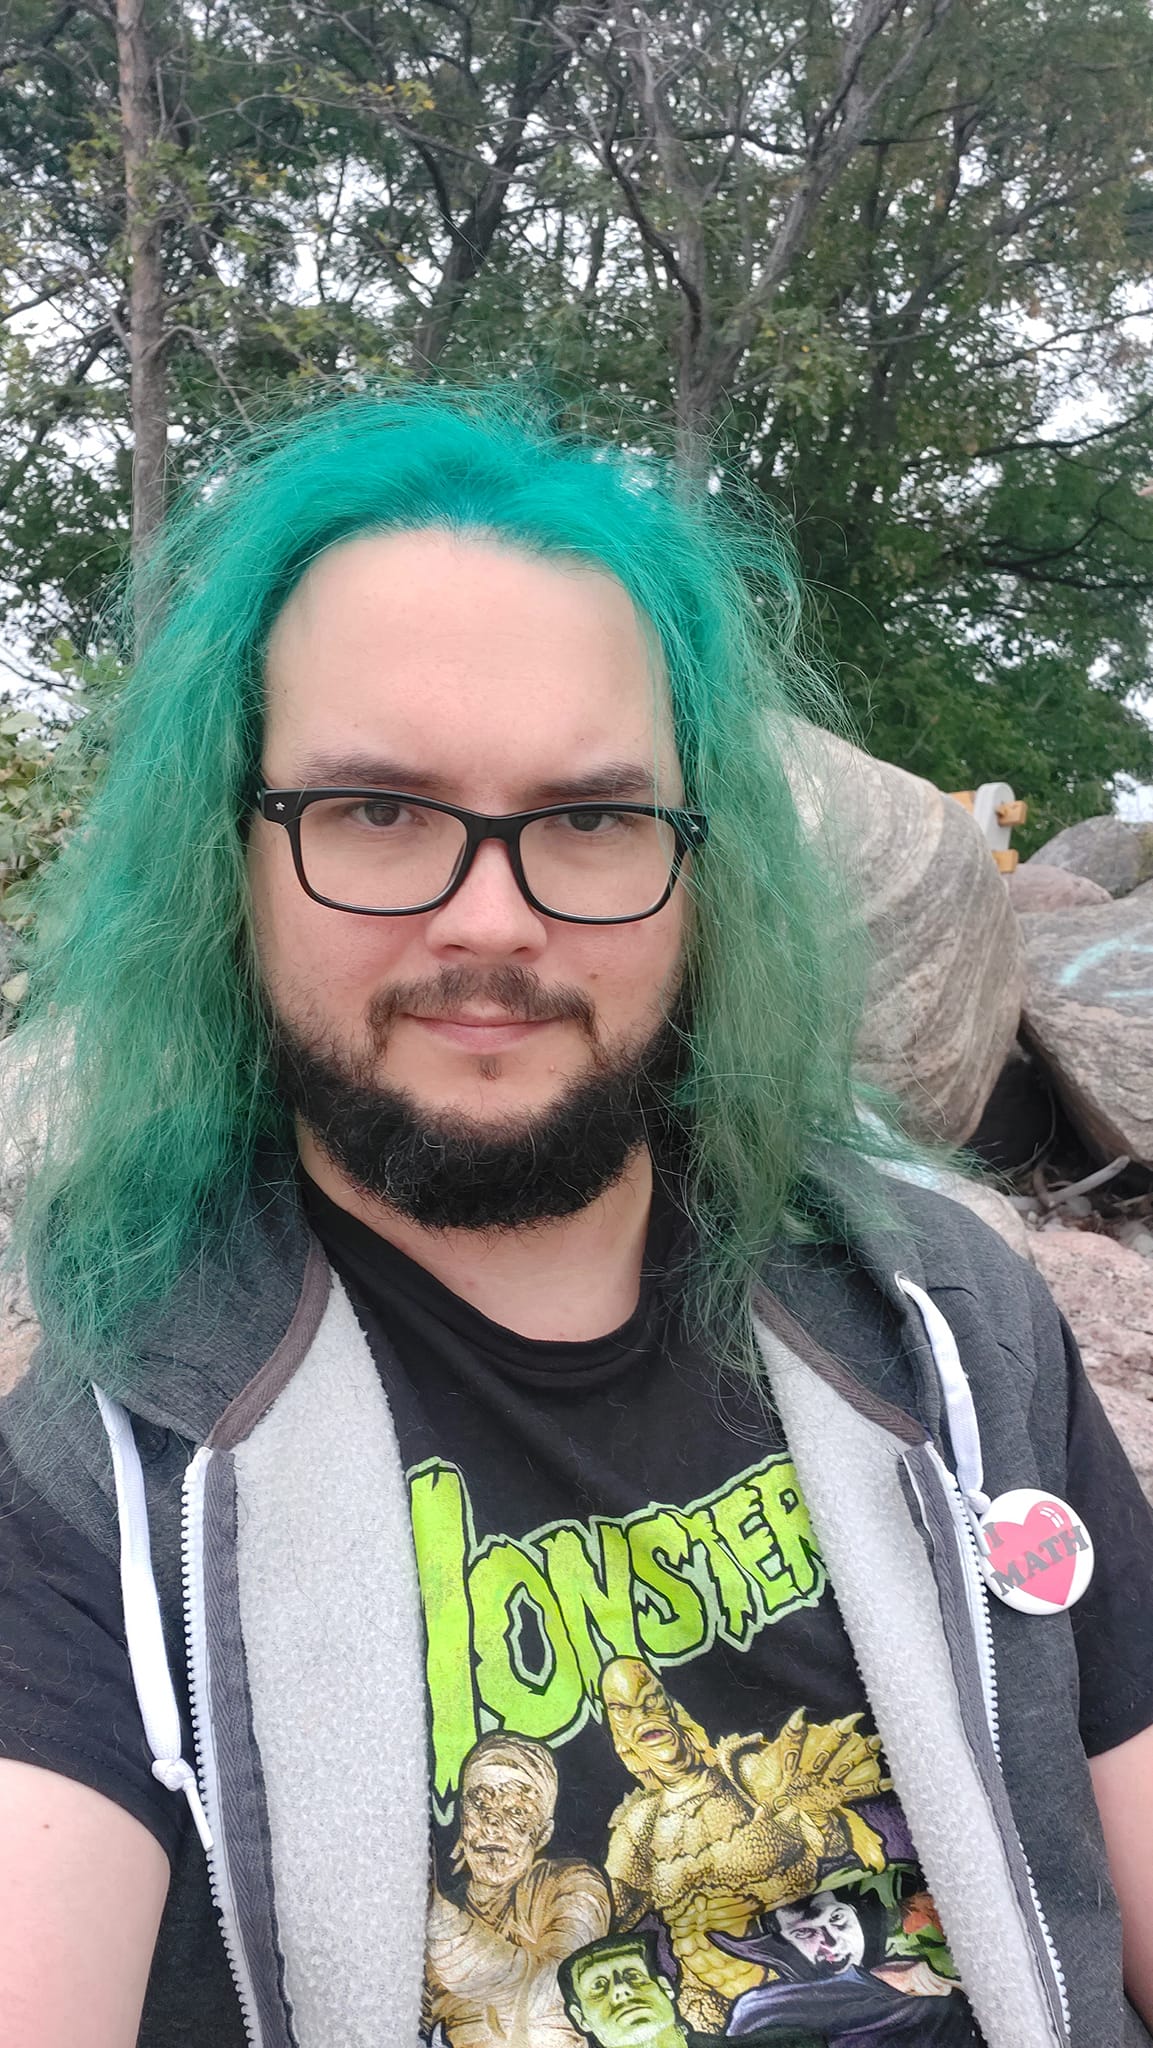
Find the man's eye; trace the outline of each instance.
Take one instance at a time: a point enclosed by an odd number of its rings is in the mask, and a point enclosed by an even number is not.
[[[358,822],[362,822],[374,828],[385,828],[394,827],[403,820],[411,824],[413,813],[394,801],[381,799],[362,802],[355,808],[354,816]]]
[[[614,831],[621,831],[634,821],[629,815],[608,809],[572,811],[561,815],[555,822],[563,829],[568,829],[584,836],[605,836]]]

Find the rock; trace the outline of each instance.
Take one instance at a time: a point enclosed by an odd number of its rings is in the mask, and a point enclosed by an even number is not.
[[[1112,815],[1085,820],[1060,832],[1027,861],[1024,866],[1044,865],[1064,869],[1098,883],[1114,898],[1123,897],[1153,877],[1153,823],[1131,822]]]
[[[40,1334],[39,1325],[22,1273],[0,1269],[0,1397],[9,1391],[28,1364]],[[0,1207],[0,1260],[7,1250],[12,1224],[6,1208]]]
[[[1032,1233],[1033,1258],[1075,1334],[1087,1367],[1097,1380],[1141,1391],[1153,1401],[1153,1269],[1139,1253],[1102,1233],[1057,1226]]]
[[[1016,1036],[1022,990],[1022,953],[1018,923],[983,835],[963,807],[924,780],[876,759],[814,727],[800,727],[789,771],[802,815],[845,871],[863,909],[876,957],[869,1002],[856,1051],[861,1074],[899,1099],[914,1130],[925,1136],[963,1143],[975,1127]]]
[[[25,1314],[22,1308],[5,1301],[0,1306],[0,1397],[9,1392],[19,1379],[30,1362],[40,1334],[38,1322],[29,1309]]]
[[[1087,906],[1111,901],[1109,891],[1086,877],[1063,868],[1030,860],[1005,878],[1010,901],[1017,913],[1044,912]]]
[[[1033,1233],[1032,1244],[1035,1262],[1047,1281],[1078,1342],[1087,1369],[1149,1497],[1153,1501],[1153,1266],[1136,1252],[1106,1236],[1057,1227]]]
[[[1148,1258],[1153,1257],[1153,1230],[1146,1224],[1133,1220],[1110,1227],[1109,1234],[1116,1242]]]
[[[1036,1234],[1028,1229],[1023,1217],[1006,1195],[988,1184],[967,1180],[958,1175],[949,1175],[941,1191],[970,1210],[999,1234],[1018,1255],[1031,1262],[1033,1258],[1033,1243]]]
[[[1026,1037],[1042,1057],[1072,1121],[1088,1145],[1105,1161],[1124,1153],[1139,1165],[1153,1168],[1153,902],[1137,901],[1021,917],[1027,960],[1027,980],[1022,1022]]]

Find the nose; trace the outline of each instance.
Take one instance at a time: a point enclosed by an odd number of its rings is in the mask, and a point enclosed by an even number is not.
[[[468,873],[457,892],[439,909],[429,914],[427,937],[431,948],[450,957],[468,953],[480,958],[507,960],[536,958],[548,942],[548,923],[526,900],[515,877],[507,846],[491,839],[478,848]]]

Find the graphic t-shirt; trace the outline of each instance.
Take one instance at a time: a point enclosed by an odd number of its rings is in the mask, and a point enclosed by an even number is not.
[[[433,2048],[546,2048],[737,2039],[809,2048],[980,2042],[895,1792],[788,1450],[761,1394],[723,1377],[686,1335],[679,1309],[685,1222],[667,1195],[655,1202],[639,1306],[621,1330],[589,1343],[532,1342],[494,1324],[312,1189],[311,1218],[349,1289],[387,1382],[407,1473],[426,1627],[435,1865],[429,1911],[422,2039]]]
[[[686,1340],[677,1315],[678,1216],[666,1201],[655,1205],[641,1305],[623,1329],[593,1344],[532,1344],[496,1326],[315,1192],[311,1220],[370,1331],[409,1467],[429,1628],[436,1864],[423,2035],[426,2043],[570,2048],[582,2042],[663,2048],[729,2039],[799,2048],[973,2043],[977,2038],[873,1737],[870,1714],[779,1431],[749,1388],[726,1383]],[[67,1775],[112,1799],[151,1830],[178,1872],[189,1863],[202,1878],[201,1915],[171,1934],[161,2018],[154,2014],[148,2039],[234,2046],[243,2034],[188,1805],[154,1778],[127,1657],[117,1564],[35,1493],[0,1445],[0,1755]],[[1153,1723],[1153,1516],[1075,1356],[1069,1377],[1068,1498],[1091,1505],[1096,1574],[1072,1615],[1080,1675],[1080,1733],[1090,1757],[1111,1750]],[[175,1661],[185,1755],[193,1755],[184,1666]],[[165,1432],[137,1423],[142,1457],[160,1455]]]

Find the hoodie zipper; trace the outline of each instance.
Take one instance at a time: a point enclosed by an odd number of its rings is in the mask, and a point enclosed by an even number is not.
[[[218,1795],[219,1783],[209,1688],[209,1661],[204,1592],[204,1502],[208,1466],[214,1452],[206,1445],[198,1449],[185,1471],[182,1491],[181,1546],[188,1684],[199,1790],[211,1830],[211,1845],[206,1851],[210,1890],[219,1923],[249,2048],[262,2048],[263,2038],[232,1885]]]
[[[970,1484],[966,1490],[930,1441],[926,1446],[930,1464],[937,1476],[948,1505],[960,1552],[971,1637],[975,1650],[987,1725],[998,1770],[1002,1765],[995,1647],[989,1605],[990,1595],[981,1569],[976,1504],[990,1505],[982,1490],[983,1477],[976,1409],[951,1331],[946,1324],[947,1342],[943,1342],[938,1323],[946,1323],[931,1298],[902,1275],[896,1276],[899,1287],[918,1308],[941,1382],[955,1447]],[[1048,2000],[1060,2039],[1069,2041],[1070,2013],[1064,1971],[1019,1833],[1014,1827],[1014,1838],[1024,1871],[1048,1970],[1046,1985]]]

